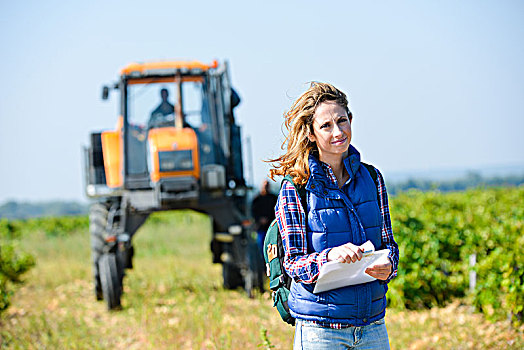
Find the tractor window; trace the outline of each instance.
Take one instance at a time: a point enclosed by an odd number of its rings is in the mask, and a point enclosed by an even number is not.
[[[144,128],[152,128],[170,126],[174,126],[175,120],[175,109],[178,99],[178,89],[175,83],[152,83],[148,84],[134,84],[128,85],[128,120],[131,125]],[[182,98],[183,112],[185,120],[184,126],[189,126],[193,128],[198,128],[207,122],[202,118],[203,96],[202,82],[186,81],[182,83]]]
[[[128,141],[130,145],[136,144],[136,147],[131,147],[138,160],[129,160],[129,173],[141,173],[145,167],[145,163],[147,147],[146,143],[147,135],[149,129],[175,126],[175,113],[179,99],[178,85],[174,82],[170,83],[166,82],[146,84],[135,83],[128,85],[128,120],[130,131]],[[182,104],[184,119],[184,127],[190,127],[195,130],[199,143],[200,165],[215,163],[216,154],[210,107],[205,90],[205,83],[201,81],[182,81]]]
[[[146,129],[146,128],[168,126],[174,126],[174,107],[177,95],[175,88],[175,84],[133,84],[128,86],[128,120],[130,125]]]
[[[204,122],[202,119],[202,108],[203,96],[202,83],[198,82],[186,82],[182,84],[182,88],[183,104],[184,114],[186,121],[191,127],[196,128],[200,128]]]

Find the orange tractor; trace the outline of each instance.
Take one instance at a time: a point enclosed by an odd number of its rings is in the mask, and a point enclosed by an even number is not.
[[[152,212],[179,209],[190,209],[211,215],[213,232],[210,238],[213,262],[223,264],[223,283],[225,288],[244,287],[250,295],[255,287],[263,288],[263,270],[252,256],[254,240],[250,237],[252,230],[246,208],[246,199],[249,189],[244,178],[240,127],[235,122],[234,109],[240,102],[239,96],[231,86],[227,63],[204,64],[196,61],[164,61],[131,64],[122,69],[118,82],[102,88],[102,98],[107,99],[111,90],[118,90],[120,97],[120,114],[115,130],[90,133],[90,146],[85,148],[85,173],[86,193],[92,200],[90,211],[90,232],[95,293],[98,300],[105,299],[109,310],[119,308],[125,269],[132,268],[133,236]]]

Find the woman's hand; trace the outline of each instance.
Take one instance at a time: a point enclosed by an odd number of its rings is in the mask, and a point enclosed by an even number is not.
[[[381,280],[386,280],[390,275],[392,271],[392,265],[390,261],[389,261],[385,264],[378,264],[371,267],[368,267],[365,271],[366,273],[375,278]]]
[[[351,243],[346,243],[346,244],[332,248],[329,252],[327,256],[327,261],[338,261],[344,263],[348,263],[355,262],[362,259],[362,254],[364,250],[362,248]]]

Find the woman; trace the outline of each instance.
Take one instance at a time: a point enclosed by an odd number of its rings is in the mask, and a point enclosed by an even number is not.
[[[315,82],[299,97],[285,117],[285,125],[289,132],[282,147],[287,144],[287,152],[279,158],[272,160],[274,168],[270,170],[270,177],[290,175],[297,186],[305,186],[307,197],[307,208],[302,208],[299,196],[294,186],[285,180],[282,186],[275,211],[285,250],[284,269],[293,278],[288,303],[291,313],[296,319],[294,349],[389,349],[389,341],[384,321],[386,302],[387,282],[395,276],[398,263],[398,248],[392,234],[386,190],[382,176],[376,169],[376,183],[366,166],[361,165],[359,152],[350,144],[352,136],[351,125],[352,117],[345,94],[330,84]],[[376,249],[389,249],[389,262],[369,268],[365,271],[378,280],[367,283],[344,287],[315,294],[313,290],[322,265],[329,261],[351,263],[361,259],[363,250],[360,246],[370,239]]]

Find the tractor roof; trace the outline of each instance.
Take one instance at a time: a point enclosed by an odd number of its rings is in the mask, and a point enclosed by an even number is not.
[[[210,64],[205,64],[198,61],[158,61],[154,62],[132,63],[128,65],[121,70],[121,75],[135,78],[153,76],[171,76],[176,74],[179,72],[183,74],[200,74],[210,69],[217,68],[219,63],[215,60]]]

